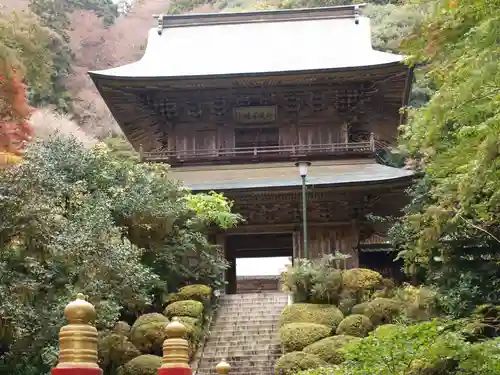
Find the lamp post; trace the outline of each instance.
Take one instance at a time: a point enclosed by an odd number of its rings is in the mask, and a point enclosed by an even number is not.
[[[312,164],[306,161],[296,162],[296,166],[298,167],[299,171],[302,181],[302,203],[303,225],[303,248],[304,258],[308,260],[308,244],[307,221],[307,207],[306,184],[306,179],[308,171],[308,167]]]

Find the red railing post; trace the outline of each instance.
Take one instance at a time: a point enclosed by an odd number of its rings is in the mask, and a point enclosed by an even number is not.
[[[69,324],[61,328],[59,336],[59,360],[57,365],[52,371],[52,375],[102,375],[102,371],[97,364],[98,358],[97,349],[98,351],[97,330],[90,323],[95,320],[96,313],[93,305],[86,301],[84,294],[78,294],[76,300],[68,304],[64,311],[66,317]]]
[[[186,327],[175,318],[174,318],[172,322],[166,326],[166,332],[167,338],[163,344],[163,362],[161,367],[158,371],[158,375],[192,375],[192,371],[189,365],[189,356],[188,341],[184,338],[186,333]]]

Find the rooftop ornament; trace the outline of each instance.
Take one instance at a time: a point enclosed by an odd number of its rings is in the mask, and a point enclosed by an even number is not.
[[[102,375],[102,371],[97,364],[98,358],[98,336],[97,329],[90,324],[96,319],[96,312],[94,306],[88,302],[83,294],[79,293],[74,301],[70,302],[65,308],[64,313],[69,324],[61,328],[59,336],[59,344],[60,348],[59,361],[56,367],[52,371],[52,375]]]

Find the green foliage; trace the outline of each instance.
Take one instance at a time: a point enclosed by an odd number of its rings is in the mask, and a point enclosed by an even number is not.
[[[128,338],[128,337],[120,333],[108,332],[104,332],[99,335],[98,347],[99,361],[99,365],[106,374],[114,374],[118,368],[136,357],[140,356],[141,353]]]
[[[333,262],[332,256],[326,256],[320,259],[309,260],[305,259],[297,259],[295,265],[289,266],[283,277],[283,287],[284,291],[293,293],[294,302],[334,303],[338,303],[340,297],[342,286],[342,279],[341,272]]]
[[[342,274],[342,278],[343,286],[348,289],[356,291],[359,290],[373,290],[381,284],[382,280],[382,275],[375,271],[369,269],[359,268],[355,268],[344,271]]]
[[[328,337],[314,343],[310,345],[303,349],[303,353],[312,354],[317,356],[330,364],[337,365],[344,362],[343,347],[349,343],[357,340],[358,338],[350,336],[344,335],[338,335],[336,336]]]
[[[333,331],[337,328],[338,324],[343,320],[343,315],[338,308],[332,305],[299,303],[295,303],[285,307],[281,312],[280,321],[280,325],[283,326],[290,323],[316,323],[325,325],[331,327]]]
[[[364,314],[365,309],[368,307],[369,302],[367,301],[368,302],[363,302],[352,307],[351,312],[353,314]]]
[[[336,331],[337,335],[344,335],[358,337],[363,337],[367,336],[369,332],[374,328],[369,318],[363,315],[357,314],[353,314],[343,319],[339,325]]]
[[[162,344],[167,337],[165,328],[170,322],[168,318],[161,314],[155,313],[151,313],[140,316],[134,323],[131,329],[130,338],[135,347],[143,353],[161,355],[162,353]]]
[[[113,328],[112,332],[123,335],[127,337],[129,336],[131,330],[131,326],[126,322],[122,321],[118,321]]]
[[[297,351],[295,352],[288,353],[278,359],[275,365],[275,375],[294,375],[297,371],[325,366],[328,364],[317,356],[312,354],[308,354],[301,352]]]
[[[295,351],[299,351],[303,349],[307,346],[326,337],[331,335],[332,331],[331,327],[325,325],[314,323],[290,323],[283,326],[279,329],[279,336],[282,348],[284,353],[287,353]]]
[[[199,319],[202,317],[204,308],[203,304],[201,302],[192,300],[186,300],[184,301],[180,301],[174,302],[169,305],[165,308],[164,314],[170,318],[180,316],[187,316]]]
[[[498,41],[500,20],[497,11],[499,1],[466,0],[456,5],[438,1],[431,2],[435,9],[421,26],[418,32],[406,42],[405,48],[412,57],[411,62],[423,64],[422,71],[438,92],[425,107],[411,111],[409,124],[403,128],[402,145],[404,150],[410,154],[415,164],[426,176],[413,188],[411,204],[405,209],[405,216],[391,231],[393,240],[410,271],[436,284],[441,291],[443,308],[453,316],[464,316],[471,312],[475,305],[486,302],[499,303],[500,268],[497,262],[500,246],[500,164],[498,140],[500,136],[500,97],[498,88],[500,84],[500,47]]]
[[[377,298],[371,301],[370,301],[364,311],[364,315],[365,315],[369,318],[373,325],[376,325],[392,323],[396,317],[400,315],[402,308],[402,304],[398,301],[392,299],[382,298]]]
[[[89,150],[84,148],[74,140],[52,138],[44,142],[38,142],[28,149],[22,163],[0,172],[0,312],[2,330],[12,327],[12,338],[2,333],[2,341],[8,339],[7,347],[2,346],[0,369],[3,373],[28,375],[42,373],[54,364],[57,334],[64,319],[62,315],[65,305],[79,292],[89,295],[98,312],[98,329],[112,328],[122,315],[133,321],[135,317],[159,300],[163,293],[194,280],[199,280],[214,286],[227,263],[219,261],[213,247],[208,241],[200,220],[187,204],[187,197],[190,193],[168,179],[168,172],[163,166],[143,164],[112,157],[102,145]],[[201,260],[199,266],[190,265],[185,261],[189,255]]]
[[[202,224],[207,225],[215,224],[216,225],[223,229],[228,229],[234,226],[238,223],[243,220],[242,216],[231,212],[232,206],[232,202],[226,199],[222,194],[212,191],[207,194],[203,193],[195,194],[187,196],[187,203],[189,208],[196,213],[198,218],[202,221]]]
[[[176,298],[178,300],[193,300],[197,301],[202,302],[205,307],[210,303],[212,296],[212,289],[209,285],[195,284],[191,285],[185,286],[179,289]]]
[[[162,357],[158,356],[150,355],[142,355],[135,358],[128,362],[119,369],[118,375],[157,375],[158,371],[162,364]]]

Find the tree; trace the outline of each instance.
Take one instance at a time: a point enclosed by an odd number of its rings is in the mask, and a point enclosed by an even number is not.
[[[437,90],[428,104],[422,108],[410,111],[410,123],[403,128],[402,147],[413,159],[425,177],[414,189],[412,204],[407,208],[403,220],[393,228],[394,239],[407,263],[415,271],[423,267],[428,278],[441,286],[450,312],[459,315],[467,313],[478,303],[486,302],[499,303],[500,269],[498,263],[500,252],[500,147],[498,142],[500,136],[500,47],[498,40],[500,29],[500,17],[497,11],[500,1],[467,0],[459,3],[434,1],[435,10],[428,19],[406,43],[405,48],[413,55],[411,62],[424,64],[423,71]]]
[[[64,321],[62,314],[65,304],[79,292],[88,295],[98,310],[98,329],[110,328],[118,318],[134,317],[156,305],[160,308],[167,294],[188,282],[200,282],[216,286],[221,283],[220,274],[228,266],[207,238],[208,230],[213,225],[224,228],[236,225],[241,217],[230,212],[230,203],[218,194],[194,195],[169,178],[168,169],[161,165],[151,165],[113,155],[105,145],[98,144],[89,150],[75,140],[53,136],[44,141],[38,141],[26,149],[22,164],[0,171],[0,318],[0,372],[16,375],[44,374],[54,364],[58,330]]]

